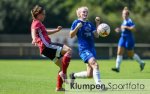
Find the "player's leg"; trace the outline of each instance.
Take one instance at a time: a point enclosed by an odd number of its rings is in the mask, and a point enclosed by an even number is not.
[[[59,74],[62,70],[61,65],[61,61],[59,60],[54,63],[61,69],[58,71],[57,80],[56,87],[56,91],[65,91],[64,87],[63,89],[62,87],[63,81],[60,75]]]
[[[91,57],[88,61],[89,65],[92,67],[93,71],[93,77],[96,83],[97,84],[101,85],[100,75],[99,66],[97,63],[95,58],[93,57]]]
[[[88,78],[92,78],[93,76],[93,69],[89,63],[87,65],[86,63],[87,69],[87,76]]]
[[[92,67],[88,64],[86,64],[87,68],[87,70],[86,71],[76,72],[78,73],[73,73],[69,76],[72,76],[70,77],[74,79],[77,78],[88,78],[86,77],[91,78],[93,76],[93,72],[92,74],[93,70]]]
[[[88,60],[89,56],[87,55],[91,55],[88,53],[90,52],[86,50],[86,51],[81,52],[80,55],[81,58],[87,66],[87,69],[88,70],[79,72],[75,73],[71,73],[70,75],[71,81],[73,83],[75,78],[86,78],[92,76],[93,72],[92,74],[92,69],[88,63]]]
[[[59,74],[62,70],[61,63],[60,61],[55,55],[57,51],[57,48],[48,47],[50,48],[46,47],[43,51],[42,54],[47,57],[51,59],[59,68],[59,70],[58,74],[57,78],[56,91],[60,91],[64,90],[62,87],[63,81],[60,75]]]
[[[56,43],[51,43],[48,48],[47,46],[43,51],[42,54],[47,57],[49,58],[54,62],[55,62],[56,65],[59,65],[60,69],[62,69],[62,65],[63,65],[61,62],[60,58],[62,57],[61,52],[61,51],[63,47],[63,45],[61,44]],[[62,74],[62,71],[60,71],[58,77],[58,81],[61,80],[62,80],[65,81],[66,77],[66,75]],[[60,63],[57,63],[58,62]],[[61,79],[60,78],[61,76]]]
[[[86,66],[87,66],[87,70],[85,71],[78,72],[76,73],[72,73],[70,74],[71,82],[72,83],[74,83],[74,80],[77,78],[89,78],[93,77],[93,70],[89,63],[87,63]]]
[[[66,45],[63,45],[63,47],[61,51],[62,56],[63,54],[62,61],[62,69],[64,74],[68,73],[67,72],[67,69],[69,65],[72,53],[72,49]]]
[[[87,72],[88,71],[80,71],[82,72],[73,73],[70,75],[71,79],[74,78],[72,79],[81,78],[87,78],[88,77]]]
[[[143,60],[141,60],[139,56],[135,53],[134,54],[134,50],[128,50],[127,52],[129,57],[130,57],[137,61],[140,65],[141,72],[144,68],[145,64]]]
[[[72,49],[67,46],[59,43],[52,43],[50,44],[51,48],[51,49],[55,49],[56,50],[55,53],[55,58],[52,60],[55,61],[55,59],[60,59],[62,56],[62,61],[61,62],[63,63],[61,65],[63,66],[61,66],[62,70],[59,74],[63,80],[64,82],[68,82],[64,79],[67,79],[67,74],[66,76],[67,68],[68,68],[71,57],[72,50],[70,50]]]
[[[120,72],[120,66],[123,58],[124,48],[122,47],[118,47],[117,54],[116,63],[116,67],[114,68],[111,69],[116,72]]]
[[[101,86],[103,85],[101,81],[100,76],[99,66],[95,58],[95,54],[96,55],[93,51],[93,56],[92,56],[88,59],[88,63],[92,69],[93,70],[93,74],[92,72],[93,76],[93,78],[97,86],[98,85],[102,87],[98,90],[102,91],[100,90],[105,91],[109,88]],[[92,76],[92,75],[91,75],[91,76]]]
[[[120,71],[120,67],[123,57],[124,49],[125,45],[125,41],[124,37],[121,37],[119,40],[117,52],[116,65],[116,67],[111,69],[113,70],[111,71],[119,72]]]
[[[141,71],[143,70],[145,65],[144,61],[141,60],[139,56],[135,53],[134,52],[133,48],[134,50],[134,43],[135,45],[133,37],[129,37],[127,40],[126,45],[126,47],[128,51],[127,50],[128,56],[128,57],[132,58],[137,61],[140,65]]]
[[[67,69],[69,65],[72,53],[72,52],[71,48],[65,45],[64,44],[61,50],[61,55],[63,55],[62,60],[62,72],[59,73],[64,82],[68,83],[67,79],[66,81],[67,77]]]

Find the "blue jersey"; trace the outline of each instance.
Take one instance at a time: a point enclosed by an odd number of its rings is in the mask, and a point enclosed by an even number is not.
[[[78,30],[77,35],[78,42],[79,52],[84,51],[82,50],[94,48],[94,32],[96,31],[96,27],[90,22],[88,21],[84,22],[80,20],[76,20],[72,23],[71,30],[74,30],[77,25],[77,24],[81,22],[82,23],[82,27]]]
[[[82,60],[86,63],[88,63],[88,61],[91,57],[95,57],[96,59],[96,53],[94,45],[94,33],[96,30],[96,28],[91,22],[87,21],[84,22],[80,20],[76,20],[72,23],[71,30],[74,30],[77,25],[77,24],[81,22],[82,24],[82,26],[78,31],[76,35],[77,35],[78,42],[79,54]]]
[[[124,20],[121,26],[127,26],[131,27],[135,26],[135,25],[131,19],[129,18],[125,20]],[[125,36],[132,36],[132,31],[125,29],[120,30],[122,31],[122,34],[120,35]]]
[[[126,48],[128,50],[133,50],[135,42],[134,43],[134,39],[133,36],[132,31],[125,29],[120,30],[122,31],[121,37],[120,37],[119,41],[118,46]],[[135,25],[131,19],[129,18],[125,20],[124,20],[121,26],[127,26],[131,27],[135,26]]]

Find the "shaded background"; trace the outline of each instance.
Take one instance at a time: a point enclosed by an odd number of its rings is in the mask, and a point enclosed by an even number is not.
[[[122,21],[121,12],[124,7],[127,6],[131,12],[130,16],[133,20],[135,22],[137,31],[135,34],[136,43],[144,43],[149,44],[150,42],[150,36],[149,38],[150,32],[150,24],[149,26],[150,20],[150,0],[0,0],[0,43],[31,43],[30,30],[32,19],[30,12],[33,7],[37,4],[41,5],[42,6],[46,9],[46,18],[44,22],[43,22],[47,28],[55,28],[59,25],[61,25],[65,28],[69,28],[71,27],[71,23],[77,18],[75,10],[79,7],[82,6],[87,6],[89,9],[89,20],[93,22],[96,16],[100,16],[102,20],[102,22],[108,23],[111,27],[111,33],[107,38],[103,38],[101,37],[97,39],[96,40],[97,43],[117,43],[120,36],[121,35],[114,32],[114,28],[120,25]],[[1,53],[5,53],[5,50],[7,51],[8,51],[8,47],[7,50],[4,46],[5,49],[0,51]],[[150,49],[149,47],[145,50],[149,53]],[[8,54],[14,54],[15,50],[13,50],[14,52],[9,51],[11,52]],[[116,47],[113,53],[116,53]],[[30,53],[31,51],[27,52],[22,52],[25,53]],[[142,51],[142,49],[141,49],[137,51]]]

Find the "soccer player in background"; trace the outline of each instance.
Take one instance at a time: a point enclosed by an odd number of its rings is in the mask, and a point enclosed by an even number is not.
[[[63,82],[67,81],[65,80],[67,76],[66,73],[67,75],[67,68],[68,68],[71,57],[71,53],[72,49],[67,46],[62,44],[56,43],[51,42],[51,40],[49,36],[47,36],[58,32],[63,28],[60,26],[59,26],[55,29],[50,30],[46,30],[46,27],[41,23],[44,21],[45,17],[45,9],[42,7],[38,5],[37,5],[31,10],[31,14],[33,19],[31,27],[32,43],[34,45],[39,47],[40,53],[40,54],[45,56],[47,57],[51,60],[58,66],[59,66],[60,70],[58,73],[57,80],[57,84],[56,91],[63,91],[66,89],[62,88],[62,86]]]
[[[76,36],[77,36],[78,44],[79,54],[81,58],[84,62],[86,65],[87,69],[88,70],[75,73],[71,73],[70,76],[71,79],[73,83],[74,79],[79,78],[89,78],[93,77],[96,83],[96,84],[101,85],[100,75],[99,66],[96,60],[96,52],[94,44],[94,37],[98,38],[99,36],[96,30],[96,27],[91,22],[87,20],[88,15],[88,11],[89,12],[87,7],[81,7],[76,10],[76,11],[78,19],[74,20],[74,22],[72,24],[70,32],[70,37],[72,38]],[[100,24],[100,20],[96,19],[96,25],[99,25]]]
[[[135,44],[133,36],[133,32],[135,32],[135,25],[133,21],[132,21],[130,17],[129,19],[129,11],[127,7],[125,7],[122,12],[122,16],[123,20],[122,24],[120,28],[116,28],[115,31],[117,32],[121,32],[121,36],[119,40],[118,47],[117,56],[116,63],[116,67],[111,69],[113,70],[111,71],[120,72],[120,65],[122,61],[123,57],[124,50],[126,49],[128,54],[128,57],[132,58],[138,62],[140,66],[141,71],[143,70],[145,65],[144,61],[142,61],[138,55],[134,52],[134,44]]]

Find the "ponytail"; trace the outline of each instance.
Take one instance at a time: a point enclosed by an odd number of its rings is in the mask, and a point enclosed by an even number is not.
[[[35,19],[36,19],[36,18],[39,14],[43,12],[44,8],[38,5],[36,5],[31,11],[32,18]]]
[[[124,7],[123,11],[124,10],[128,10],[128,7]]]
[[[32,9],[31,11],[32,19],[35,19]]]
[[[124,7],[123,11],[126,11],[129,16],[129,11],[128,7]]]

